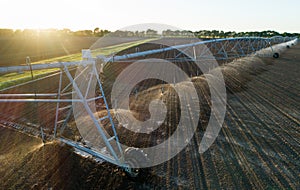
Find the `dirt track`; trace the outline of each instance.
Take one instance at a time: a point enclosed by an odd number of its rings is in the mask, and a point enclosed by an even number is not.
[[[115,166],[106,163],[98,164],[91,160],[82,158],[70,151],[67,147],[54,143],[41,146],[40,140],[7,128],[0,127],[0,189],[46,189],[52,187],[56,189],[161,189],[217,189],[221,188],[230,189],[246,189],[287,188],[296,189],[300,188],[300,176],[299,172],[300,166],[300,117],[299,113],[300,107],[300,44],[284,52],[279,59],[262,59],[266,64],[261,74],[250,74],[252,79],[238,91],[234,85],[228,85],[228,103],[225,121],[221,132],[212,147],[200,156],[197,146],[201,140],[200,134],[196,134],[187,148],[171,160],[150,169],[149,174],[139,181],[133,181]]]

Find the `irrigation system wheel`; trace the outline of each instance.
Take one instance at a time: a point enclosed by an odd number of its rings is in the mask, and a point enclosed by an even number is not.
[[[273,56],[273,58],[279,58],[279,53],[274,53]]]
[[[132,147],[128,147],[124,152],[125,163],[130,167],[126,168],[125,169],[125,170],[128,176],[131,177],[135,178],[141,175],[146,170],[143,168],[139,168],[141,162],[142,163],[149,162],[149,159],[147,158],[147,154],[144,153],[142,149]]]

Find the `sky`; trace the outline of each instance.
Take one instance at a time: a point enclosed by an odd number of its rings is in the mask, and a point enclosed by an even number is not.
[[[68,28],[72,30],[79,30],[88,29],[92,30],[97,27],[114,31],[132,25],[146,23],[156,23],[167,24],[181,29],[194,31],[203,30],[244,31],[251,31],[274,30],[280,32],[293,32],[300,33],[300,0],[250,0],[246,1],[240,0],[126,0],[84,0],[80,1],[76,0],[0,0],[0,28],[25,29],[23,28],[38,29],[56,28],[59,29]]]

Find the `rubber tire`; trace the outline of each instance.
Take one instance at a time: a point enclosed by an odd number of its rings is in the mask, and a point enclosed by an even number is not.
[[[289,44],[288,46],[287,44],[287,48],[290,48]]]
[[[273,58],[279,58],[279,53],[274,53],[273,56]]]
[[[139,167],[139,163],[145,163],[149,162],[149,161],[146,154],[143,153],[143,151],[137,148],[129,147],[124,152],[125,162],[131,167],[135,170],[134,175],[130,174],[131,173],[126,172],[127,176],[128,176],[131,178],[137,178],[144,174],[147,170],[143,168],[134,169],[136,168],[134,167]]]

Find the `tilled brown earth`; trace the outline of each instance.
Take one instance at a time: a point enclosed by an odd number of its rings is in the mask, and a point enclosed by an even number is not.
[[[300,44],[285,51],[279,59],[265,58],[253,65],[241,62],[227,66],[223,71],[227,88],[227,111],[222,130],[213,145],[204,154],[199,154],[198,149],[204,129],[200,126],[188,146],[176,156],[167,162],[151,168],[143,177],[134,180],[126,176],[124,172],[117,167],[107,163],[97,163],[90,159],[81,157],[73,153],[71,149],[56,142],[52,142],[42,146],[40,139],[26,135],[7,127],[0,127],[0,185],[1,189],[131,189],[265,189],[300,189],[300,117],[299,113],[300,107]],[[193,78],[198,93],[205,92],[200,83],[202,79]],[[176,113],[169,117],[170,120],[176,120]],[[175,103],[167,105],[172,108],[177,107]],[[176,102],[176,97],[172,96],[172,102]],[[152,93],[156,93],[155,86]]]

